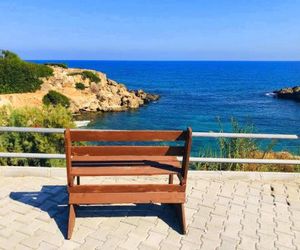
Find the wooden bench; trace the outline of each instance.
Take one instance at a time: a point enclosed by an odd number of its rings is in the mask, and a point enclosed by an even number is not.
[[[87,204],[136,203],[163,203],[176,204],[179,209],[180,219],[182,226],[182,231],[185,235],[186,230],[184,209],[186,185],[191,145],[192,131],[189,127],[186,131],[122,131],[72,130],[66,129],[65,134],[65,147],[67,167],[67,176],[69,199],[69,217],[67,238],[70,240],[74,226],[76,215],[74,205]],[[80,185],[80,176],[149,176],[151,175],[169,175],[169,182],[165,184],[118,184]],[[101,146],[96,145],[82,146],[78,146],[78,142],[97,142],[101,142]],[[173,141],[173,145],[165,146],[152,145],[157,141],[165,143]],[[133,146],[128,144],[134,142],[147,142],[146,146]],[[108,145],[107,142],[116,142],[124,144],[122,145]],[[178,177],[179,181],[175,184],[173,179],[174,175]],[[182,163],[177,160],[177,156],[182,156]],[[75,184],[75,178],[78,178]],[[147,145],[152,142],[151,146]]]

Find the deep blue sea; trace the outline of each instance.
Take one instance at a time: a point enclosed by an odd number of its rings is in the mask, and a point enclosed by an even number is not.
[[[217,118],[221,119],[225,131],[231,131],[230,120],[233,116],[242,124],[249,122],[255,124],[256,132],[266,133],[300,134],[300,103],[287,100],[281,100],[265,95],[274,90],[290,86],[300,85],[300,62],[240,62],[208,61],[63,61],[70,67],[74,67],[99,70],[107,74],[109,78],[125,84],[130,89],[142,89],[148,92],[161,95],[161,99],[155,103],[147,105],[137,110],[117,113],[104,113],[97,115],[95,120],[90,123],[88,127],[106,129],[184,129],[188,126],[192,127],[194,131],[219,131],[220,129]],[[300,142],[281,142],[282,147],[300,148]]]

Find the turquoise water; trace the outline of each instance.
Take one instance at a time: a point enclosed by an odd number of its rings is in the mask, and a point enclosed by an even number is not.
[[[137,110],[118,113],[105,113],[97,115],[88,127],[106,129],[184,129],[188,126],[192,127],[194,131],[219,131],[219,126],[216,117],[220,118],[226,131],[230,132],[230,118],[235,117],[241,123],[252,122],[256,128],[256,132],[265,133],[277,133],[300,134],[300,103],[286,100],[280,100],[266,95],[266,93],[283,87],[300,85],[300,62],[207,62],[201,61],[197,62],[177,61],[172,62],[166,61],[162,62],[142,61],[64,61],[71,67],[75,67],[99,70],[106,73],[108,77],[124,84],[130,89],[143,89],[149,92],[160,94],[161,98],[158,102],[147,105]],[[285,142],[280,143],[281,147],[300,148],[299,142]]]

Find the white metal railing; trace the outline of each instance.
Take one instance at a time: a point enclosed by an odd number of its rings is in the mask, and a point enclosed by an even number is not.
[[[234,133],[227,133],[205,132],[193,132],[192,135],[194,137],[219,138],[241,138],[264,139],[275,139],[296,140],[300,140],[300,135],[278,134],[268,134]],[[192,162],[207,163],[223,163],[258,164],[279,164],[300,165],[300,160],[292,160],[270,159],[252,159],[230,158],[217,158],[195,157],[191,157],[190,160]],[[65,154],[58,154],[36,153],[20,153],[0,152],[0,158],[23,158],[58,159],[65,159]],[[63,128],[43,128],[21,127],[0,127],[0,132],[22,132],[45,133],[64,133],[65,129]],[[83,129],[72,129],[81,131],[85,129]],[[178,156],[178,160],[182,160],[182,158]]]
[[[280,134],[263,134],[243,133],[225,133],[207,132],[194,132],[192,133],[193,137],[204,137],[219,138],[223,137],[224,138],[243,138],[262,139],[283,139],[294,140],[300,139],[300,135],[296,135]]]

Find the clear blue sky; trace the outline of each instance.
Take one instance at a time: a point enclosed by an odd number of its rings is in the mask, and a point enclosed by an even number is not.
[[[1,0],[0,5],[0,48],[12,50],[18,53],[25,59],[85,59],[138,60],[300,60],[300,0],[97,0]]]

